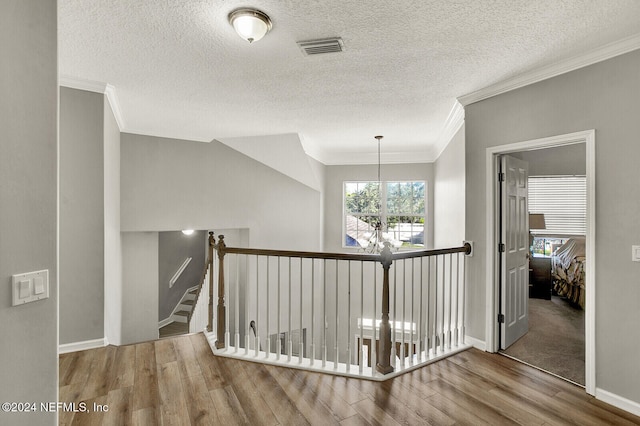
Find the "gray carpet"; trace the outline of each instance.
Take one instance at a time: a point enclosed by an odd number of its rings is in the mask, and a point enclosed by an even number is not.
[[[582,385],[585,385],[585,347],[584,310],[571,306],[566,300],[553,296],[551,300],[529,298],[529,332],[502,353]]]

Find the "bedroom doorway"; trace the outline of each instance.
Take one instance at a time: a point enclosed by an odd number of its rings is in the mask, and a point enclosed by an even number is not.
[[[580,380],[590,395],[595,393],[595,352],[594,341],[595,319],[595,275],[593,265],[595,265],[595,220],[594,216],[595,196],[595,130],[553,137],[487,148],[487,254],[487,283],[493,283],[487,286],[487,332],[486,345],[488,351],[496,352],[500,351],[501,307],[500,264],[501,256],[499,249],[501,241],[500,188],[496,178],[499,168],[500,157],[506,154],[534,158],[542,158],[546,155],[550,156],[538,168],[550,167],[553,161],[548,160],[561,151],[571,151],[573,145],[580,144],[584,149],[582,164],[586,181],[586,198],[587,202],[585,232],[586,237],[585,254],[589,261],[590,268],[585,268],[585,278],[584,311],[574,311],[584,316],[574,315],[574,324],[569,323],[554,327],[551,320],[556,318],[559,312],[565,312],[564,299],[551,296],[547,299],[527,298],[519,302],[526,304],[528,309],[531,301],[530,328],[548,334],[547,345],[559,347],[562,339],[569,341],[578,334],[584,336],[582,353],[584,354],[584,380]],[[565,358],[550,362],[558,364],[572,359]],[[534,170],[534,174],[553,174],[545,171],[541,173]],[[537,366],[553,373],[552,369],[543,366]],[[540,337],[531,341],[542,344]],[[577,382],[574,377],[566,377],[570,380]],[[554,241],[554,245],[567,241]],[[568,174],[580,174],[569,170]],[[535,362],[528,362],[535,366]]]
[[[527,207],[518,222],[521,228],[508,225],[513,214],[509,213],[510,205],[518,205],[513,202],[505,206],[504,200],[510,197],[503,188],[502,239],[507,242],[503,258],[509,258],[513,239],[522,242],[519,246],[524,264],[520,269],[522,273],[501,274],[502,288],[502,312],[506,318],[501,328],[501,354],[533,366],[579,385],[585,386],[585,344],[584,281],[586,218],[586,154],[584,142],[565,146],[518,152],[502,156],[503,162],[518,161],[524,176],[522,186]],[[521,318],[527,322],[527,328],[520,333],[504,334],[512,328],[505,325],[519,323]],[[524,294],[520,304],[513,306],[505,302],[515,298],[510,293],[515,287]],[[507,239],[504,235],[508,229],[515,229],[518,238]],[[521,286],[509,285],[514,277],[524,281]],[[508,190],[512,185],[507,175],[502,185]],[[513,318],[516,308],[522,309],[523,313]]]

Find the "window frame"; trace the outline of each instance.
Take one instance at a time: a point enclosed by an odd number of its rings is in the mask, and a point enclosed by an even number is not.
[[[418,219],[422,219],[422,224],[423,240],[422,247],[415,245],[407,247],[403,246],[399,247],[398,250],[414,250],[426,247],[427,221],[427,187],[428,181],[421,179],[406,180],[398,179],[394,179],[386,181],[380,181],[381,188],[379,189],[381,197],[380,206],[380,211],[377,213],[357,213],[355,214],[347,212],[347,184],[378,184],[378,180],[344,180],[342,183],[342,215],[341,238],[341,248],[346,249],[362,250],[364,248],[359,245],[351,246],[347,245],[347,216],[353,216],[357,218],[363,216],[371,216],[378,217],[384,223],[388,223],[388,216],[396,216],[413,217]],[[416,183],[423,184],[422,214],[408,213],[404,213],[388,214],[388,184],[396,183],[411,184],[412,188]],[[411,197],[415,199],[420,198]]]

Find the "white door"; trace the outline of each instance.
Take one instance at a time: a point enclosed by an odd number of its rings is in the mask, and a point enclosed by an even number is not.
[[[502,246],[501,251],[501,312],[503,316],[501,324],[501,349],[505,349],[528,332],[528,298],[529,276],[529,232],[527,196],[528,192],[528,164],[524,161],[508,156],[501,156],[501,172],[504,178],[501,184],[501,212],[502,216],[501,235]]]

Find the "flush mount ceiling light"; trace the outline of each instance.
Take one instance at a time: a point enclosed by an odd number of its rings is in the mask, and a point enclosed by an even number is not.
[[[186,230],[182,230],[182,232],[183,234],[189,236],[187,235],[192,235],[194,232],[194,230],[192,229],[184,229]]]
[[[230,13],[228,18],[230,23],[234,28],[238,35],[250,43],[257,41],[264,37],[272,27],[272,23],[269,17],[264,13],[256,9],[247,8],[235,9]]]

